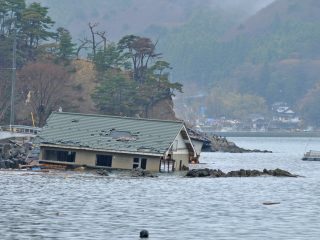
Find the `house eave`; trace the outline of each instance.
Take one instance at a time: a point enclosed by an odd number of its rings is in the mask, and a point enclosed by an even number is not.
[[[103,149],[99,149],[86,147],[72,146],[66,145],[48,144],[40,143],[40,148],[43,147],[60,148],[77,150],[81,150],[99,152],[118,153],[125,154],[136,155],[153,156],[160,157],[164,156],[165,153],[157,153],[141,152],[125,151],[121,150]]]
[[[183,124],[180,130],[176,136],[175,139],[182,131],[186,131],[185,132],[187,136],[187,140],[186,138],[185,141],[188,141],[184,143],[189,143],[192,149],[193,153],[193,157],[197,157],[198,153],[196,151],[192,142],[189,134],[188,133],[187,129],[184,124]],[[168,150],[172,147],[173,143],[173,140],[172,142],[167,151],[170,151]],[[200,156],[200,153],[199,154]]]

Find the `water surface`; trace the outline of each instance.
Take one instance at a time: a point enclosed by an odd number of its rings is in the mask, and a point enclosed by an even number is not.
[[[220,169],[224,171],[244,169],[273,169],[278,167],[303,176],[305,178],[278,178],[272,177],[211,179],[207,178],[185,178],[180,175],[170,175],[162,174],[158,178],[134,179],[121,174],[113,174],[109,177],[102,177],[89,173],[80,173],[70,172],[54,174],[15,172],[0,172],[0,239],[139,239],[139,230],[148,229],[151,240],[156,239],[292,239],[319,239],[320,233],[320,162],[305,162],[300,160],[306,148],[320,149],[320,138],[290,138],[231,138],[239,145],[246,148],[254,148],[272,150],[272,154],[252,153],[239,154],[219,153],[204,153],[200,159],[207,167]],[[280,202],[280,204],[268,206],[261,204],[266,201]]]

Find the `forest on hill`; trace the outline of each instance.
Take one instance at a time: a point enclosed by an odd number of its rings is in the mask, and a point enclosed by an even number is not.
[[[109,42],[105,35],[105,31],[99,29],[97,23],[89,23],[82,27],[89,29],[89,34],[81,44],[75,44],[68,29],[54,26],[54,21],[48,13],[49,8],[37,3],[26,4],[25,0],[6,0],[0,2],[0,123],[7,123],[13,119],[10,113],[10,97],[14,96],[14,105],[16,121],[11,123],[32,124],[30,114],[32,113],[36,126],[43,126],[50,113],[61,108],[65,111],[81,111],[86,113],[91,112],[124,116],[151,117],[170,119],[175,118],[174,113],[169,111],[175,91],[182,91],[182,85],[178,83],[170,83],[169,78],[170,65],[156,49],[156,44],[150,38],[134,35],[123,36],[118,42]],[[166,110],[159,113],[160,103],[166,104]],[[83,50],[87,56],[80,59],[79,54]],[[168,112],[167,116],[162,114]],[[16,75],[16,82],[13,84]]]
[[[277,102],[285,102],[309,124],[320,126],[319,118],[320,111],[317,105],[320,99],[320,53],[319,46],[320,30],[319,19],[320,3],[316,0],[228,0],[224,1],[212,0],[199,1],[195,0],[160,1],[138,0],[111,0],[107,1],[97,0],[91,1],[79,0],[76,5],[69,1],[55,0],[57,1],[41,0],[41,5],[49,7],[48,16],[57,21],[55,28],[61,26],[69,32],[78,46],[90,39],[89,23],[97,23],[96,31],[103,32],[107,42],[117,49],[119,41],[124,35],[146,36],[155,46],[158,53],[163,53],[168,64],[165,73],[167,83],[178,82],[184,84],[183,93],[179,93],[181,85],[170,86],[176,89],[175,105],[177,112],[185,112],[189,108],[196,116],[202,114],[212,118],[229,118],[244,119],[253,114],[263,115],[267,118],[272,105]],[[78,55],[91,58],[92,48],[87,51],[82,49]],[[120,66],[121,70],[126,66]]]
[[[199,89],[198,93],[206,95],[203,101],[207,109],[207,114],[212,117],[219,117],[224,116],[232,118],[242,118],[252,113],[267,113],[274,102],[285,102],[301,114],[310,123],[319,125],[319,112],[317,106],[319,101],[320,81],[320,50],[319,46],[320,38],[320,29],[319,20],[320,2],[315,0],[279,0],[274,2],[243,22],[230,24],[222,19],[229,19],[231,16],[221,16],[221,13],[211,14],[205,9],[191,21],[180,28],[167,32],[167,36],[160,47],[169,51],[168,58],[175,70],[172,75],[177,79],[182,79],[187,92],[193,94],[187,90],[188,85],[192,86],[196,85]],[[238,96],[239,104],[234,104],[234,96]],[[235,109],[243,109],[243,111],[236,111]],[[257,104],[252,104],[253,100]]]
[[[184,94],[178,94],[178,100],[200,95],[202,100],[188,101],[187,105],[199,114],[196,110],[205,107],[205,114],[212,118],[226,117],[231,118],[245,118],[251,114],[261,114],[267,116],[272,104],[276,102],[286,102],[309,123],[318,125],[319,113],[316,107],[318,101],[319,83],[319,42],[320,38],[319,15],[320,5],[318,0],[263,0],[253,1],[249,0],[227,1],[208,0],[202,1],[191,0],[183,1],[139,1],[134,0],[108,1],[95,0],[89,7],[87,1],[79,0],[77,6],[67,6],[72,3],[59,0],[54,2],[45,0],[41,2],[50,6],[50,14],[57,17],[60,24],[64,24],[72,29],[73,36],[80,40],[86,30],[79,27],[79,22],[87,23],[94,20],[99,23],[101,28],[105,29],[109,38],[118,40],[120,35],[130,33],[145,35],[157,42],[157,47],[171,64],[171,79],[184,84]],[[183,108],[186,102],[180,104],[176,100],[176,107]],[[67,15],[64,11],[69,11]]]

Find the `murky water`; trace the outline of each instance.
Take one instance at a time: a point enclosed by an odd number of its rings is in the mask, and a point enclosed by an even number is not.
[[[108,177],[101,177],[91,174],[69,172],[57,174],[14,172],[0,172],[0,239],[139,239],[140,229],[147,229],[150,234],[149,239],[283,239],[320,239],[320,162],[305,162],[300,160],[305,149],[320,149],[320,139],[288,138],[234,138],[235,142],[244,147],[274,150],[272,154],[249,153],[245,154],[209,153],[202,155],[202,162],[211,168],[219,168],[225,171],[243,169],[283,168],[293,173],[305,176],[304,178],[283,178],[265,177],[251,178],[191,179],[176,175],[162,175],[158,178],[144,179],[135,179],[115,174]],[[281,202],[277,205],[262,205],[266,201]]]

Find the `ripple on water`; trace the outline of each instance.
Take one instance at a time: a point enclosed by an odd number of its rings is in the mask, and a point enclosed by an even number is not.
[[[265,168],[272,169],[279,167],[307,177],[303,178],[285,178],[263,177],[254,178],[196,179],[162,175],[158,178],[141,179],[111,176],[112,177],[101,177],[86,173],[28,174],[17,172],[0,172],[0,239],[137,239],[141,229],[148,229],[151,239],[278,239],[317,239],[320,234],[320,206],[319,202],[320,196],[320,163],[300,161],[301,153],[288,151],[288,149],[302,149],[297,139],[288,139],[279,141],[274,139],[274,146],[270,139],[249,140],[239,139],[250,147],[258,142],[262,144],[261,149],[269,149],[273,146],[277,151],[271,154],[231,154],[217,153],[203,154],[202,161],[212,168],[219,168],[225,171],[242,169],[261,169]],[[266,201],[281,202],[277,205],[262,205]],[[269,148],[263,147],[264,142]]]

